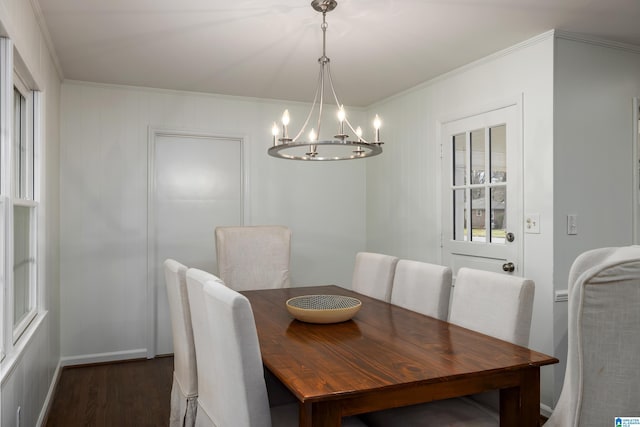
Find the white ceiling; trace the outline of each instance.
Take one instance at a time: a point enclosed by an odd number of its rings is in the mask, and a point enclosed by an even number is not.
[[[65,78],[77,80],[267,98],[308,101],[312,100],[317,76],[317,59],[321,54],[321,15],[312,9],[309,0],[38,0]],[[640,46],[640,0],[338,0],[338,7],[327,15],[327,54],[331,59],[334,82],[342,103],[365,106],[453,69],[552,29],[558,29]]]

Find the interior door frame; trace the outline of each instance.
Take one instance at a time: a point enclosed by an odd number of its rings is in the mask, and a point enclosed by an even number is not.
[[[519,223],[515,229],[518,237],[515,242],[517,261],[515,275],[522,275],[524,268],[524,216],[524,183],[525,179],[524,170],[524,119],[523,115],[524,93],[496,99],[487,103],[474,105],[466,109],[444,115],[436,121],[436,136],[440,149],[440,183],[439,187],[441,204],[440,227],[440,259],[445,261],[444,228],[444,218],[445,202],[444,189],[445,185],[443,173],[445,169],[444,163],[444,152],[443,137],[445,127],[450,123],[506,108],[515,107],[518,121],[517,133],[520,146],[520,158],[517,165],[521,172],[518,191],[522,196],[513,202],[519,215]]]
[[[246,135],[226,135],[214,132],[157,127],[149,126],[148,131],[147,158],[147,277],[147,356],[148,360],[156,356],[157,340],[156,326],[157,316],[156,274],[157,268],[155,261],[156,249],[155,243],[156,239],[155,227],[156,223],[155,200],[156,184],[155,179],[156,167],[155,163],[156,141],[158,137],[175,137],[201,139],[215,139],[237,141],[240,145],[241,158],[240,163],[242,184],[241,185],[241,225],[247,223],[250,216],[249,196],[249,174],[245,164],[248,157],[248,147]]]

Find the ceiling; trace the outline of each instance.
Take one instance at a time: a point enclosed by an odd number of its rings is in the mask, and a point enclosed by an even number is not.
[[[289,100],[312,101],[317,77],[317,59],[321,54],[321,15],[312,9],[309,0],[38,0],[64,79]],[[640,0],[338,0],[338,7],[327,15],[327,56],[331,58],[333,78],[341,103],[354,106],[366,106],[458,67],[552,29],[557,29],[640,46]]]

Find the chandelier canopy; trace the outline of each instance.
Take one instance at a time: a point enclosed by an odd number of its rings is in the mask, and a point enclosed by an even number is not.
[[[380,134],[381,119],[376,114],[373,124],[375,132],[375,141],[369,142],[362,137],[362,130],[359,126],[354,129],[349,120],[343,106],[339,101],[332,81],[330,67],[330,60],[326,55],[326,30],[328,26],[325,15],[337,7],[337,0],[314,0],[310,3],[314,10],[322,13],[323,19],[321,27],[323,33],[322,48],[322,55],[318,60],[320,67],[317,87],[311,108],[305,121],[298,133],[292,139],[289,134],[290,115],[288,109],[283,112],[281,129],[274,121],[272,130],[273,144],[268,150],[269,156],[295,160],[312,160],[316,161],[335,160],[345,160],[371,157],[382,153]],[[322,119],[324,104],[324,92],[329,89],[337,108],[337,132],[332,139],[321,140]],[[305,132],[317,106],[317,121],[316,128],[312,127],[306,136],[307,140],[301,137]],[[349,139],[348,131],[354,132],[355,138]],[[282,130],[282,137],[278,136]]]

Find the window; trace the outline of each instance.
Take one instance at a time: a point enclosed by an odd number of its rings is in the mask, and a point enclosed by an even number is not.
[[[18,57],[11,40],[0,37],[0,143],[0,236],[0,284],[2,288],[0,294],[0,355],[3,365],[14,363],[34,330],[41,310],[38,274],[38,253],[42,237],[39,229],[40,213],[40,166],[39,153],[41,117],[40,110],[41,93],[35,90],[36,84],[23,62]]]
[[[504,124],[452,135],[453,165],[452,188],[454,220],[453,233],[453,240],[504,244],[506,229],[506,189],[507,181],[506,158],[506,126]],[[468,219],[466,211],[470,208],[473,216]]]
[[[35,132],[36,105],[37,93],[28,89],[20,77],[14,73],[12,147],[11,165],[12,175],[11,185],[12,203],[12,228],[13,240],[12,253],[13,257],[12,308],[13,343],[17,340],[36,316],[37,310],[37,215],[38,203],[36,199],[36,170],[35,153],[36,149]]]

